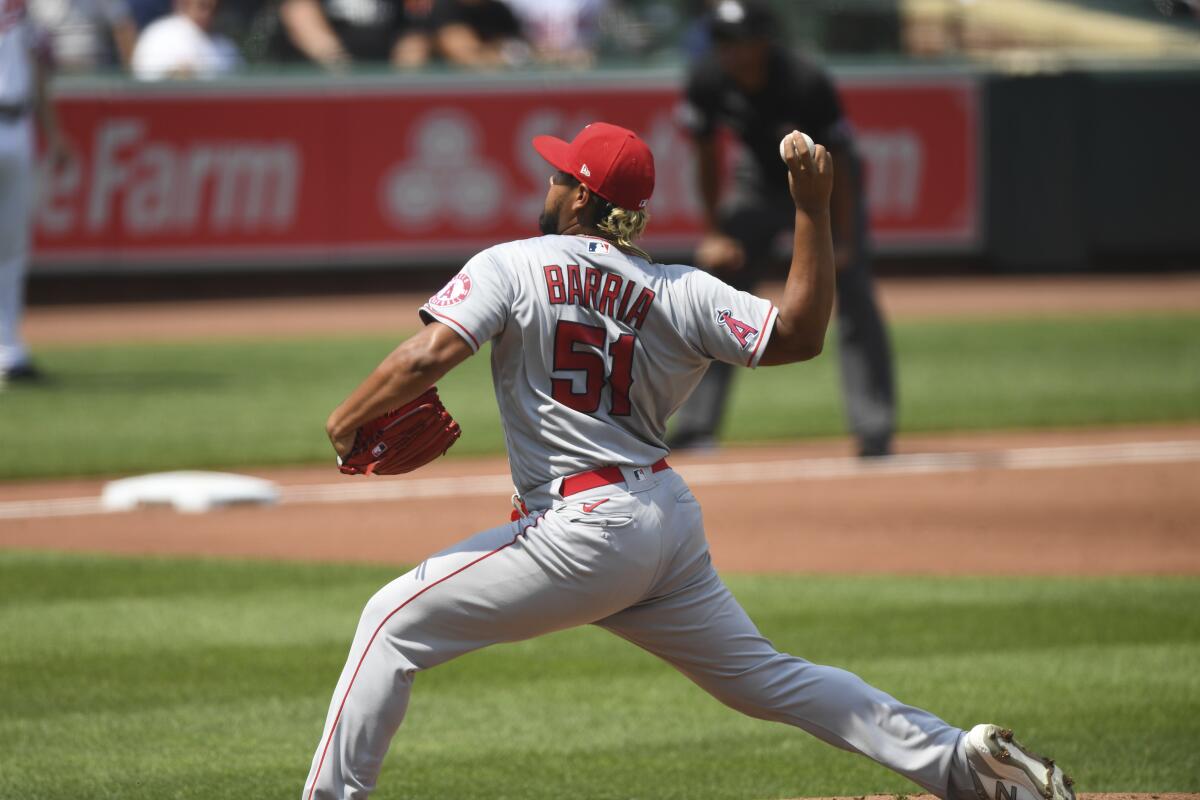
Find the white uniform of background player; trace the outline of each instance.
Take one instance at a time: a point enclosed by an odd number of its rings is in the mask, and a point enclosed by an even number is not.
[[[552,181],[541,229],[567,233],[501,244],[476,255],[421,311],[428,328],[395,351],[331,417],[327,427],[339,453],[360,422],[413,397],[486,342],[492,342],[491,363],[513,477],[527,516],[464,540],[384,587],[366,604],[302,794],[304,800],[365,798],[374,788],[384,755],[402,720],[416,673],[494,643],[519,640],[578,625],[593,623],[661,657],[718,699],[751,716],[793,724],[837,747],[863,753],[941,797],[976,797],[964,732],[919,709],[902,704],[848,672],[780,653],[764,638],[722,582],[710,561],[699,505],[681,476],[666,465],[663,438],[667,419],[687,397],[712,359],[747,366],[796,360],[818,353],[832,302],[832,255],[826,214],[797,215],[796,256],[780,308],[688,266],[654,264],[607,238],[589,235],[592,210],[606,199],[626,209],[641,209],[653,189],[653,166],[649,150],[631,132],[596,122],[570,143],[539,136],[534,147],[560,171]],[[798,145],[788,166],[809,171],[802,194],[820,199],[814,170],[828,175],[828,155],[810,161]]]
[[[34,115],[39,116],[50,155],[56,162],[66,158],[66,147],[59,134],[53,110],[45,96],[45,59],[39,54],[34,31],[28,18],[24,0],[0,0],[0,376],[11,380],[34,376],[26,347],[19,334],[24,300],[24,284],[29,254],[34,176]]]

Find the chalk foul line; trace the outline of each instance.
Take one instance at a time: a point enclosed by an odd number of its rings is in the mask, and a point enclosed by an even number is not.
[[[967,472],[989,470],[1031,470],[1096,467],[1119,465],[1200,462],[1200,440],[1171,441],[1026,448],[986,451],[909,454],[866,460],[850,457],[833,457],[717,463],[692,463],[678,469],[690,485],[742,484]],[[491,475],[363,481],[281,487],[279,503],[291,505],[369,502],[471,497],[505,497],[513,491],[509,474]],[[85,516],[114,513],[102,507],[99,496],[0,502],[0,520]]]

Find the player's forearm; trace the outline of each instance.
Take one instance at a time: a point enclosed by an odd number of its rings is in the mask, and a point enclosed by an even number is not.
[[[829,210],[814,212],[796,211],[792,260],[773,332],[760,364],[768,366],[812,359],[821,353],[832,312],[835,289],[834,254]]]
[[[445,371],[435,369],[430,365],[397,351],[384,360],[348,398],[332,412],[325,427],[331,439],[336,440],[351,436],[358,427],[375,418],[414,399],[444,375]]]
[[[436,382],[472,352],[455,334],[438,333],[428,328],[399,346],[333,411],[326,423],[327,432],[333,441],[350,437],[359,426],[414,399]]]

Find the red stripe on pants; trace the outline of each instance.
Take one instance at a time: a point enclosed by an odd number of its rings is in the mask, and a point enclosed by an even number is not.
[[[308,800],[312,800],[323,764],[335,733],[351,689],[370,649],[379,633],[390,618],[426,592],[488,558],[515,544],[523,531],[522,529],[511,541],[480,557],[425,587],[391,611],[381,622],[372,635],[359,661],[341,702],[325,743],[316,769],[313,774],[312,786],[308,795]]]

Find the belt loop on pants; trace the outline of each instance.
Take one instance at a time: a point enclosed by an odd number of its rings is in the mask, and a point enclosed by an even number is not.
[[[560,496],[564,498],[591,489],[607,485],[626,483],[625,475],[620,467],[614,466],[608,466],[568,476],[562,479],[559,491]],[[670,468],[664,457],[650,467],[651,473],[657,473]]]

